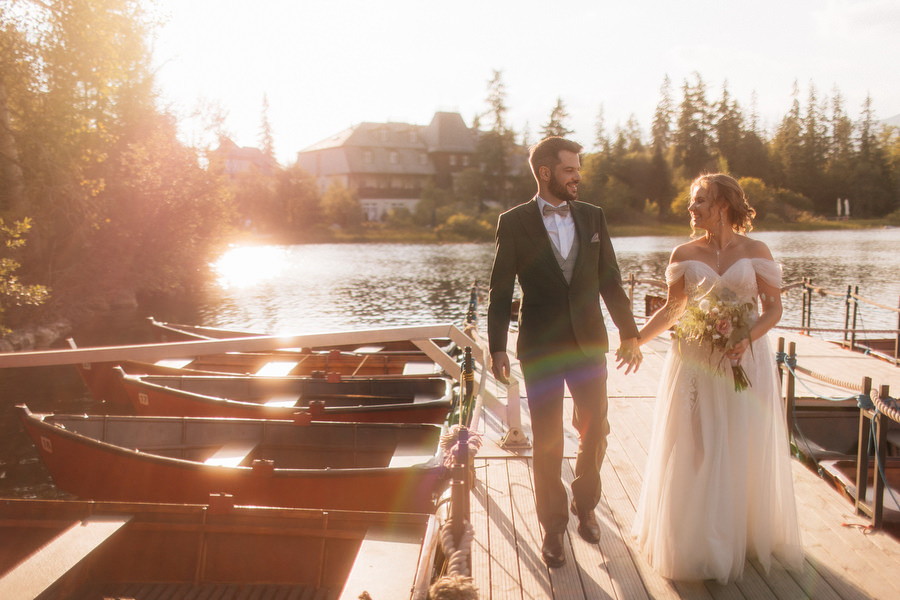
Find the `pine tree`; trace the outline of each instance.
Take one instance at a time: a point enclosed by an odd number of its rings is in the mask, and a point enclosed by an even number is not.
[[[695,82],[692,86],[686,79],[683,85],[683,100],[679,108],[677,127],[673,137],[674,156],[673,165],[681,170],[684,177],[691,179],[713,166],[713,159],[710,147],[711,139],[709,117],[710,109],[705,96],[705,84],[698,73],[694,73]]]
[[[660,89],[660,99],[655,110],[651,131],[651,145],[654,151],[664,155],[668,149],[671,142],[672,132],[672,120],[674,112],[672,104],[671,91],[671,81],[667,74]]]
[[[716,120],[714,128],[716,149],[719,156],[728,166],[728,171],[735,177],[743,176],[742,167],[740,163],[739,148],[743,131],[742,118],[738,104],[730,95],[726,81],[723,85],[721,97],[715,108]]]
[[[267,94],[264,93],[262,103],[261,126],[260,133],[260,137],[259,141],[262,153],[274,163],[275,159],[274,142],[273,134],[269,116],[269,104]]]
[[[610,149],[610,141],[606,133],[605,129],[604,108],[602,104],[601,104],[598,110],[597,116],[595,120],[595,139],[594,141],[595,149],[603,153],[609,153]]]
[[[788,187],[796,181],[796,174],[802,162],[802,140],[803,130],[800,105],[798,97],[799,89],[795,81],[792,93],[793,100],[790,110],[783,118],[776,131],[771,147],[774,163],[775,171],[772,175],[779,187]]]
[[[566,120],[570,117],[561,98],[558,98],[555,106],[551,112],[548,122],[542,127],[541,132],[542,138],[554,136],[565,137],[574,132],[566,127]]]

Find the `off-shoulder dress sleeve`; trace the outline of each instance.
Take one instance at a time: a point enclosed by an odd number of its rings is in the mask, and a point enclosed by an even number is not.
[[[767,283],[772,286],[780,288],[782,285],[782,273],[781,266],[770,259],[764,258],[751,258],[753,267],[757,275]]]
[[[665,272],[666,282],[669,287],[683,277],[686,269],[686,264],[682,262],[673,262],[668,265]]]

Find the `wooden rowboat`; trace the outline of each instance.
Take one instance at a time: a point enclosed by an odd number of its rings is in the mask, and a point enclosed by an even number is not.
[[[128,406],[128,397],[124,394],[115,368],[120,367],[131,374],[173,375],[247,375],[313,377],[335,380],[344,377],[372,377],[435,376],[440,374],[441,369],[423,354],[413,353],[389,354],[355,354],[337,351],[319,352],[295,352],[278,351],[253,353],[241,352],[232,352],[175,359],[162,359],[152,363],[126,360],[82,363],[77,366],[81,378],[94,398],[121,407]]]
[[[451,408],[454,388],[453,381],[446,377],[410,378],[343,378],[335,382],[325,379],[286,377],[230,376],[133,375],[116,368],[135,414],[140,415],[291,419],[300,411],[307,411],[315,421],[414,423],[444,423]]]
[[[118,410],[130,410],[131,401],[123,386],[118,369],[133,375],[214,377],[230,376],[249,376],[262,379],[304,379],[335,383],[348,381],[388,379],[392,380],[401,379],[409,380],[424,379],[433,379],[441,376],[435,372],[435,363],[421,363],[423,373],[391,374],[343,375],[339,373],[318,371],[303,375],[258,375],[239,372],[231,373],[219,370],[197,369],[174,366],[177,362],[164,360],[156,362],[121,360],[114,362],[100,362],[80,364],[76,366],[83,382],[94,399],[105,403]]]
[[[147,502],[202,503],[213,493],[229,493],[237,504],[347,510],[434,512],[434,502],[447,483],[440,440],[443,428],[432,424],[346,423],[310,422],[309,415],[301,415],[296,421],[247,419],[33,414],[25,405],[15,407],[21,420],[57,487],[82,499]]]
[[[7,600],[73,600],[111,598],[182,600],[204,598],[251,598],[262,600],[293,598],[333,598],[356,600],[364,590],[374,598],[424,598],[435,560],[435,517],[429,515],[235,507],[224,496],[212,497],[209,506],[190,505],[8,499],[0,500],[0,598]]]

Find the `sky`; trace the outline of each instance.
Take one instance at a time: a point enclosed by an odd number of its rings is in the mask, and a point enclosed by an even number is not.
[[[673,102],[680,103],[682,85],[699,75],[707,85],[709,100],[720,97],[724,85],[748,114],[754,98],[761,125],[771,131],[790,109],[796,82],[804,108],[812,85],[821,99],[841,92],[847,114],[856,120],[869,93],[878,120],[900,115],[900,78],[897,74],[900,38],[900,0],[678,0],[560,0],[457,0],[450,2],[407,0],[155,0],[165,24],[157,30],[152,47],[161,103],[180,117],[183,140],[197,147],[214,143],[207,130],[210,119],[191,116],[214,109],[226,116],[225,129],[239,146],[261,146],[264,97],[279,163],[294,163],[297,152],[362,122],[398,122],[427,125],[437,111],[458,111],[469,126],[486,108],[487,88],[495,70],[500,71],[506,94],[507,120],[520,139],[525,131],[533,143],[560,98],[569,114],[570,137],[592,149],[601,110],[607,133],[634,117],[644,131],[648,132],[666,75],[671,81]]]

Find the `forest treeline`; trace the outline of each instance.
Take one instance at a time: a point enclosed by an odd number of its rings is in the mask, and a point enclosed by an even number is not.
[[[206,282],[210,265],[234,236],[248,230],[293,241],[338,239],[347,234],[386,239],[400,231],[447,240],[490,240],[498,211],[529,198],[535,186],[524,164],[524,147],[545,135],[568,135],[566,106],[560,99],[534,139],[509,125],[502,73],[496,70],[487,86],[486,109],[472,124],[480,133],[474,167],[457,174],[452,190],[427,185],[416,211],[392,213],[381,223],[365,223],[355,191],[335,184],[322,194],[312,177],[296,165],[280,166],[273,177],[254,172],[230,179],[213,149],[192,147],[179,140],[177,119],[165,106],[155,86],[150,41],[158,25],[151,0],[9,0],[0,5],[0,242],[0,327],[40,317],[36,310],[65,312],[65,308],[99,302],[121,292],[174,295]],[[848,198],[853,217],[884,217],[900,209],[900,132],[879,124],[869,97],[862,107],[846,107],[838,89],[825,96],[810,83],[804,95],[798,88],[789,111],[772,131],[763,131],[753,108],[740,106],[725,86],[715,92],[696,74],[675,90],[667,77],[647,134],[635,117],[608,132],[599,109],[595,136],[584,155],[581,199],[603,206],[610,218],[623,223],[685,221],[686,185],[702,171],[727,171],[742,179],[763,224],[834,216],[836,198]],[[273,158],[272,137],[264,100],[260,128],[260,149]],[[210,126],[225,139],[224,120],[210,116]]]

